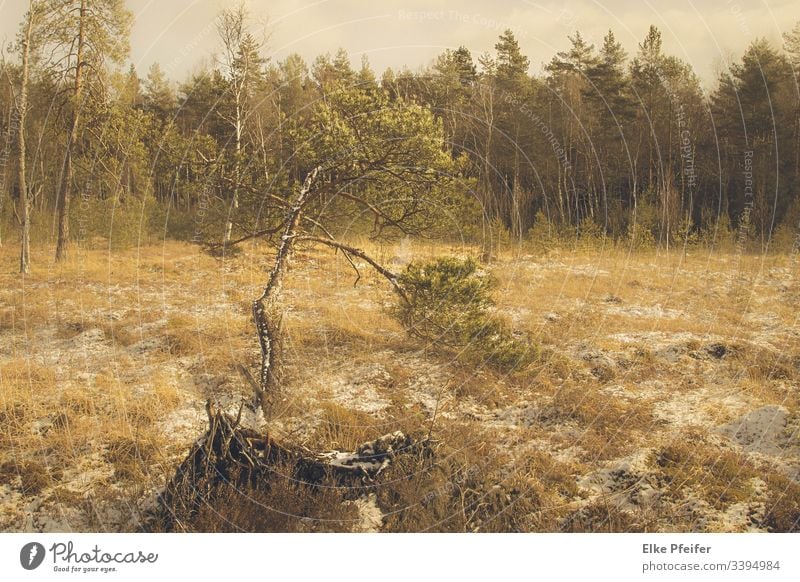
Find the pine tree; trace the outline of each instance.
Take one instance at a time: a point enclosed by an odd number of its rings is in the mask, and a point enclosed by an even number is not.
[[[105,61],[120,62],[127,56],[132,15],[125,7],[123,0],[95,0],[91,3],[86,0],[56,0],[50,4],[44,27],[46,34],[43,41],[57,58],[65,78],[69,80],[71,99],[68,124],[67,141],[58,196],[58,234],[55,259],[59,261],[66,258],[69,239],[69,211],[74,178],[73,159],[80,132],[83,111],[88,101],[99,97],[95,83]]]
[[[144,82],[144,97],[143,106],[146,111],[150,112],[163,123],[174,115],[176,104],[176,95],[169,81],[158,63],[154,63],[150,68],[147,76]]]

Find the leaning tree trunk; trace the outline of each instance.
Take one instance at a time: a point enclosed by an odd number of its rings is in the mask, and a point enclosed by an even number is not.
[[[416,440],[398,431],[363,444],[352,452],[335,451],[315,452],[301,446],[280,443],[269,434],[241,426],[242,406],[236,418],[219,409],[209,400],[206,405],[210,428],[195,444],[159,498],[157,520],[165,530],[192,530],[192,520],[202,508],[232,490],[238,495],[247,495],[251,489],[269,493],[277,468],[288,471],[290,478],[299,484],[313,489],[335,485],[350,492],[363,493],[399,454],[415,456],[421,461],[431,458],[434,452],[430,436]],[[255,381],[242,365],[241,370],[255,390],[257,403],[266,417],[270,417],[278,391],[276,372],[277,348],[280,337],[276,304],[284,271],[295,243],[300,241],[323,244],[342,252],[356,269],[351,257],[357,257],[365,261],[390,282],[402,300],[409,302],[397,275],[386,269],[360,249],[338,242],[329,234],[327,239],[304,234],[302,228],[305,208],[316,197],[315,181],[324,167],[318,166],[307,175],[296,197],[289,207],[274,264],[262,293],[253,303],[252,309],[261,351],[261,365],[259,381]]]
[[[312,197],[315,179],[322,168],[316,167],[307,176],[293,205],[289,210],[286,225],[270,276],[262,293],[253,303],[252,309],[261,351],[261,362],[259,380],[259,391],[256,396],[266,416],[270,415],[271,409],[274,404],[277,390],[276,371],[278,328],[274,311],[275,300],[279,290],[284,269],[297,235],[305,206]]]

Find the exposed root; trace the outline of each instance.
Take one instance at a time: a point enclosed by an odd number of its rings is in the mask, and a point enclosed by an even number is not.
[[[363,444],[353,452],[331,451],[319,453],[297,446],[289,446],[279,443],[268,435],[240,426],[241,413],[235,418],[223,412],[208,400],[206,407],[209,420],[209,429],[194,445],[159,498],[156,518],[165,530],[182,530],[203,505],[209,503],[226,488],[234,488],[238,491],[257,490],[268,493],[276,466],[290,467],[292,479],[313,489],[329,482],[346,487],[348,491],[357,491],[375,480],[397,455],[415,455],[421,458],[432,457],[431,441],[427,439],[417,441],[398,431]]]

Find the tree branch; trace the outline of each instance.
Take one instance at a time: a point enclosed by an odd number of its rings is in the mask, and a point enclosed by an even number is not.
[[[398,279],[398,275],[390,271],[369,256],[362,250],[331,239],[309,236],[300,236],[295,240],[300,241],[314,242],[328,246],[332,248],[340,250],[354,256],[358,257],[365,261],[390,282],[397,293],[407,304],[410,304],[408,297],[400,285]]]

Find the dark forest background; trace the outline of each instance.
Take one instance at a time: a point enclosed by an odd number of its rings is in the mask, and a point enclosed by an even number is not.
[[[599,47],[587,43],[578,32],[569,37],[570,48],[553,56],[541,75],[529,75],[530,62],[510,30],[500,36],[492,52],[476,56],[464,47],[446,51],[425,69],[373,72],[366,59],[354,65],[343,50],[306,62],[296,54],[277,62],[266,58],[268,42],[250,32],[248,14],[241,7],[221,13],[218,24],[219,59],[185,79],[170,79],[158,64],[143,72],[125,65],[132,17],[120,0],[34,2],[0,67],[0,225],[3,244],[51,243],[61,259],[74,244],[95,244],[98,239],[120,246],[170,237],[214,244],[266,233],[283,219],[286,201],[320,159],[376,139],[394,140],[413,134],[449,158],[432,169],[430,151],[417,152],[418,145],[401,153],[410,176],[397,182],[347,180],[336,187],[344,194],[335,207],[320,207],[332,228],[376,236],[402,235],[418,208],[404,203],[401,182],[412,183],[421,172],[440,171],[449,191],[430,195],[441,208],[441,224],[421,223],[414,234],[455,238],[533,241],[607,238],[636,246],[742,243],[753,249],[792,249],[800,220],[800,92],[800,24],[787,34],[782,48],[758,39],[704,91],[690,64],[663,52],[661,32],[652,25],[634,54],[627,54],[610,30]],[[368,200],[386,210],[381,225],[361,217],[357,206]],[[327,181],[336,182],[337,168],[329,166]],[[401,155],[390,147],[380,155]]]

